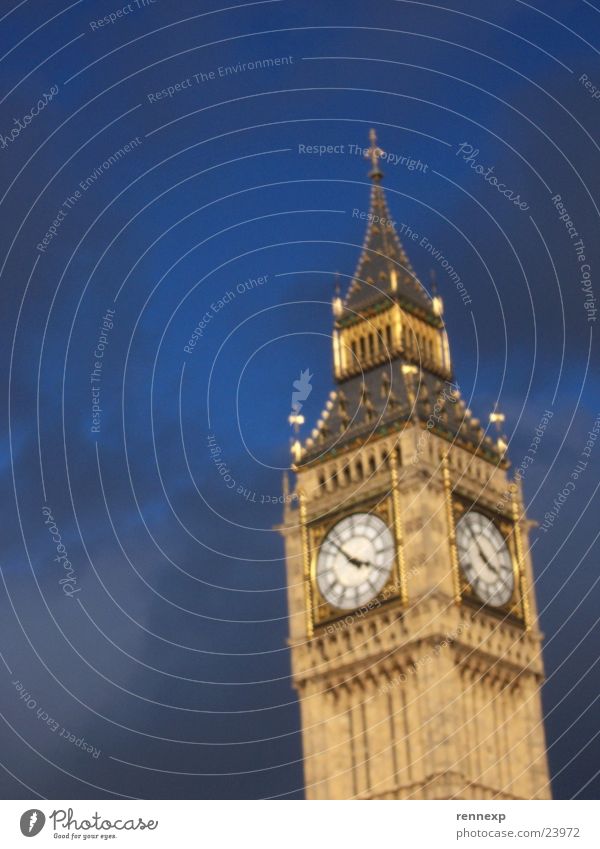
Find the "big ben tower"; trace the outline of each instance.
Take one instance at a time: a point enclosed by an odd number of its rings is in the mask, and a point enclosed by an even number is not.
[[[491,438],[465,404],[455,381],[439,296],[430,297],[417,279],[395,231],[383,189],[376,137],[371,131],[371,202],[364,245],[347,296],[334,298],[333,367],[335,386],[309,439],[293,446],[297,497],[286,508],[282,531],[285,536],[293,681],[300,701],[307,798],[323,799],[545,799],[550,793],[540,695],[543,667],[527,536],[528,526],[519,489],[510,481],[504,442]]]

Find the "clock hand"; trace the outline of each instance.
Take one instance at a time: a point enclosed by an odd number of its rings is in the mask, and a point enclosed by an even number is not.
[[[490,562],[485,554],[482,549],[478,539],[474,535],[470,527],[467,525],[467,529],[473,541],[474,541],[480,555],[485,564],[495,575],[499,576],[497,567]]]
[[[361,568],[364,566],[369,566],[370,564],[366,561],[362,561],[350,556],[346,555],[349,562],[357,568]]]
[[[353,565],[357,568],[361,568],[364,566],[369,566],[370,564],[366,561],[362,561],[355,558],[350,555],[338,544],[332,539],[330,539],[329,542]]]
[[[493,564],[487,558],[480,549],[480,553],[486,565],[496,576],[500,577],[497,566]]]
[[[510,590],[511,588],[509,583],[509,579],[504,577],[500,572],[497,566],[492,564],[484,553],[477,539],[472,532],[469,526],[467,524],[467,528],[484,562],[491,571],[499,578],[503,586]],[[499,552],[495,552],[495,556],[499,554]]]
[[[488,564],[489,568],[495,573],[505,587],[510,589],[510,573],[508,576],[504,576],[499,570],[498,566],[494,566],[485,558]],[[500,550],[494,550],[494,557],[498,557],[500,554]]]
[[[343,548],[332,538],[327,541],[332,545],[347,559],[349,559],[347,554]]]
[[[498,566],[494,564],[487,558],[477,540],[475,539],[476,544],[478,548],[480,554],[486,565],[490,570],[494,574],[501,580],[504,586],[508,587],[509,585],[507,579],[503,577],[503,576],[499,570]],[[500,552],[495,550],[494,554],[494,558],[498,556]]]

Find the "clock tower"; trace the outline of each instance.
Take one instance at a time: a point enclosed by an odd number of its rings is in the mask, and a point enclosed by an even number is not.
[[[375,133],[371,130],[371,199],[363,250],[344,299],[337,293],[333,303],[333,374],[335,386],[309,439],[293,443],[295,491],[287,503],[281,530],[285,539],[293,680],[300,702],[307,799],[544,799],[550,796],[540,692],[543,669],[524,510],[520,489],[509,479],[504,440],[492,437],[466,406],[454,377],[440,296],[428,294],[417,278],[395,230],[384,193]]]

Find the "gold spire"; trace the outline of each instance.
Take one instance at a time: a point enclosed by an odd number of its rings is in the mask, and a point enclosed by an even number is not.
[[[371,128],[369,135],[371,145],[365,153],[365,157],[371,160],[372,168],[369,174],[369,177],[374,180],[381,180],[383,174],[379,167],[379,160],[382,155],[384,155],[384,151],[377,145],[377,137],[375,129]]]

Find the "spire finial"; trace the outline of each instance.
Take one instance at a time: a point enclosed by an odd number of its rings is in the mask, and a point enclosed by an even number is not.
[[[383,174],[379,167],[379,159],[385,153],[377,144],[377,137],[375,129],[371,128],[369,135],[370,142],[370,146],[365,153],[365,157],[371,160],[372,168],[369,174],[369,177],[374,180],[381,180]]]
[[[343,301],[341,296],[341,292],[339,276],[339,272],[336,272],[335,275],[334,292],[334,296],[332,302],[333,313],[336,318],[341,318],[344,310],[343,305]]]
[[[435,270],[430,270],[431,290],[434,297],[438,295],[438,291],[437,284],[436,274]]]

